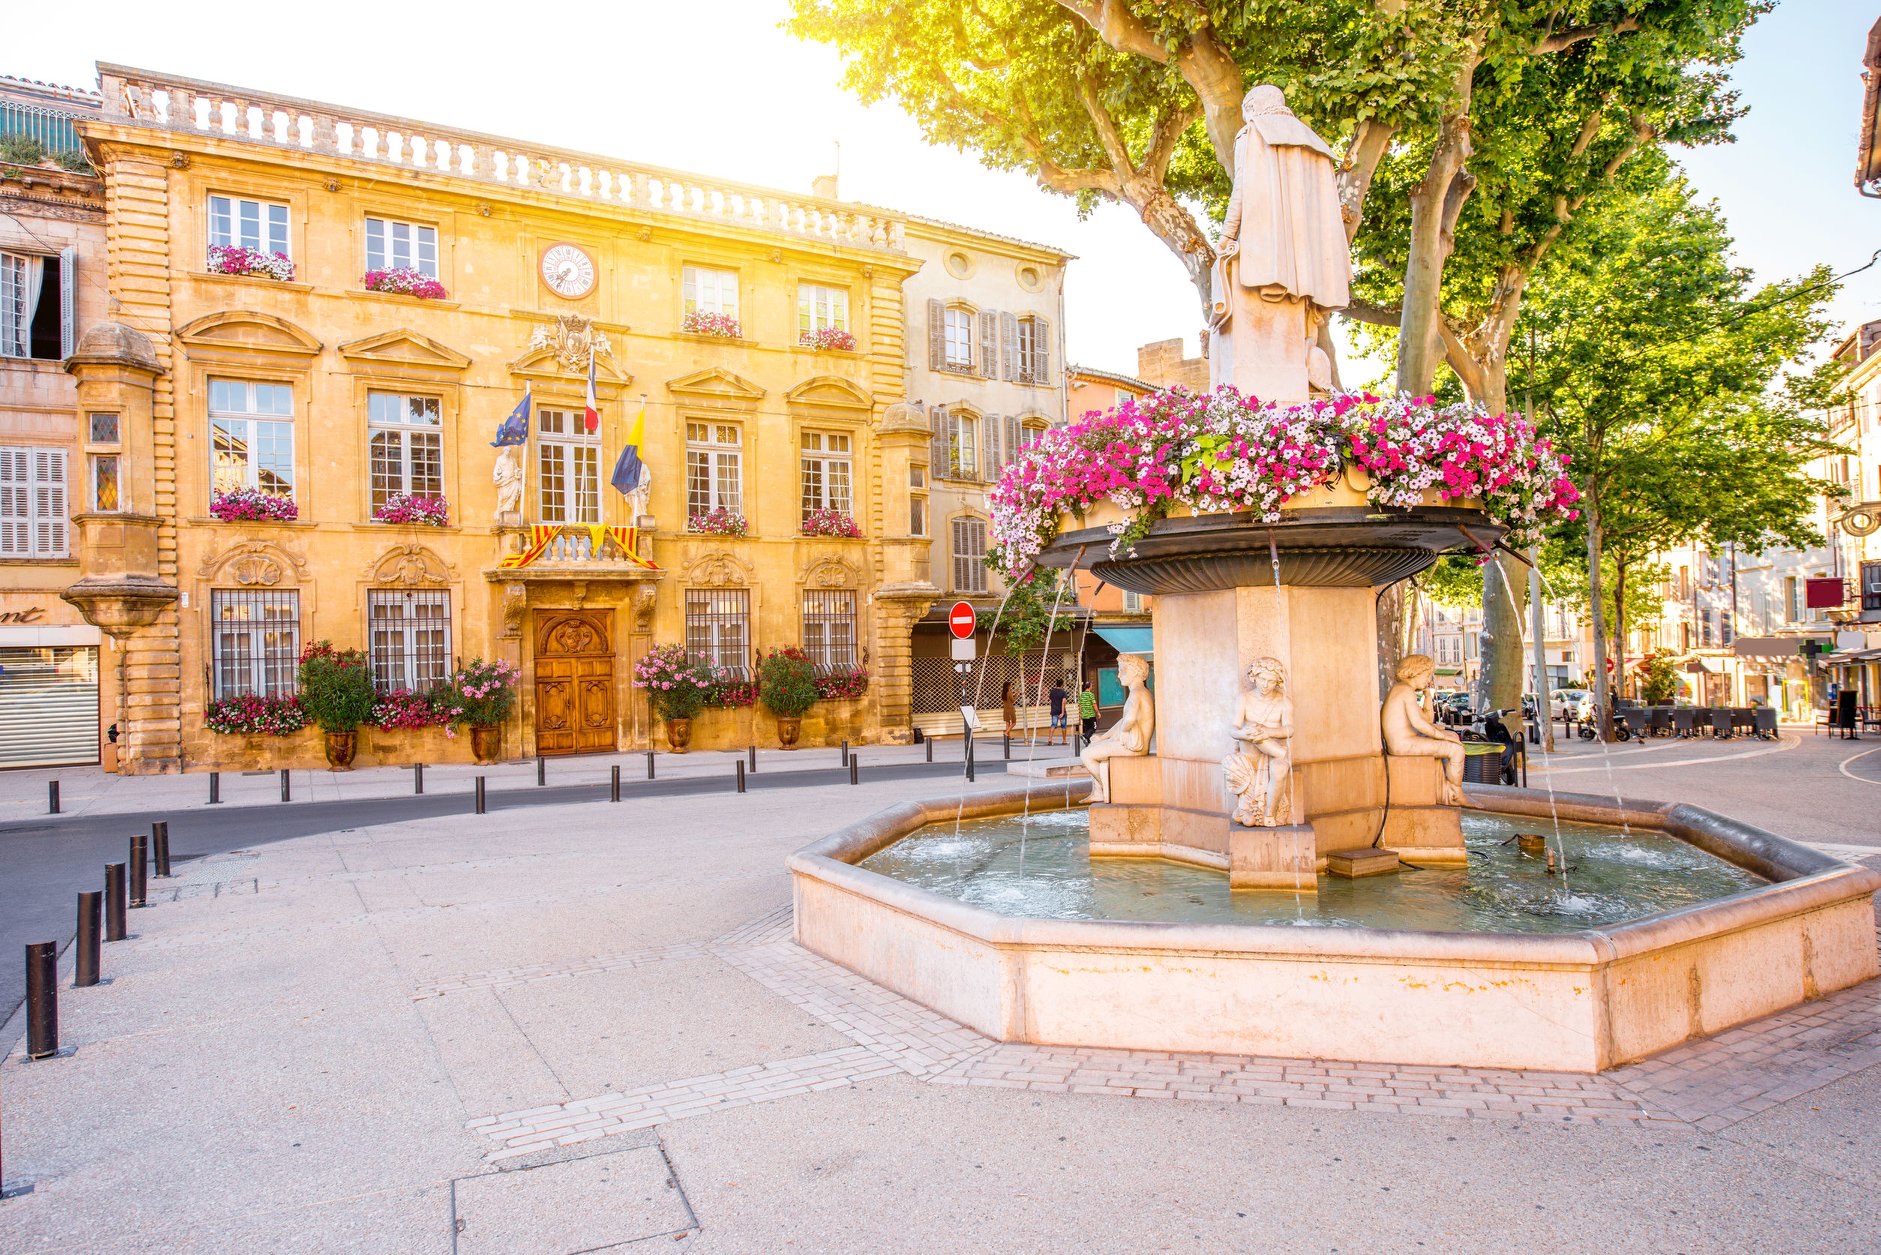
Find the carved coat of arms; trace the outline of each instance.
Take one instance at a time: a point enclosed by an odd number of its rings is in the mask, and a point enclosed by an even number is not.
[[[554,326],[539,326],[532,332],[527,346],[530,351],[547,350],[552,352],[558,365],[572,374],[586,374],[591,349],[596,356],[612,359],[611,345],[606,335],[595,329],[592,321],[580,314],[556,315]]]

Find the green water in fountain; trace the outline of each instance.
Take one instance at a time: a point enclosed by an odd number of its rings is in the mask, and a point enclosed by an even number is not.
[[[1465,811],[1462,823],[1471,858],[1467,869],[1414,870],[1355,880],[1321,875],[1318,894],[1228,890],[1226,874],[1155,859],[1089,859],[1086,813],[1072,809],[1033,814],[1023,826],[1019,815],[930,828],[902,839],[865,860],[861,867],[999,914],[1034,918],[1381,928],[1447,932],[1563,933],[1599,927],[1729,896],[1768,883],[1761,878],[1665,834],[1564,823],[1559,826],[1570,874],[1550,876],[1543,857],[1522,854],[1511,838],[1517,831],[1543,831],[1539,821]]]

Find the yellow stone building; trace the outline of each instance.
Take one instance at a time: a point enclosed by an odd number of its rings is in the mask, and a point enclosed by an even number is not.
[[[85,328],[69,361],[79,412],[117,415],[126,487],[115,510],[77,513],[79,577],[66,596],[118,642],[122,694],[106,671],[103,719],[119,723],[124,770],[318,764],[322,750],[313,730],[282,738],[211,734],[203,712],[218,695],[290,691],[298,649],[317,639],[369,650],[381,685],[422,687],[472,657],[510,660],[522,670],[520,709],[503,732],[506,755],[607,750],[660,743],[631,666],[652,644],[675,643],[737,672],[765,648],[802,645],[826,668],[870,671],[864,698],[822,701],[805,723],[805,740],[904,740],[910,733],[910,630],[935,601],[926,522],[909,489],[928,482],[932,419],[908,400],[907,280],[921,268],[904,216],[823,197],[801,196],[259,92],[101,65],[102,115],[80,128],[105,185],[108,318]],[[361,730],[361,764],[466,758],[467,737]],[[773,719],[749,708],[710,710],[697,722],[694,746],[776,744]],[[218,493],[244,490],[293,499],[295,519],[229,522],[210,512]],[[635,503],[609,486],[610,470],[638,422],[651,493]],[[533,406],[520,480],[491,441],[527,389]],[[374,519],[398,493],[448,500],[445,526]],[[442,297],[367,290],[366,274],[398,266],[438,283]],[[861,539],[802,534],[813,508],[853,515]],[[274,274],[227,274],[230,248],[257,249]],[[715,511],[745,520],[746,536],[703,533],[693,522]],[[590,368],[601,421],[591,435],[582,420]],[[1032,248],[1051,273],[1042,284],[1056,292],[1064,255]],[[924,224],[977,246],[999,237]]]

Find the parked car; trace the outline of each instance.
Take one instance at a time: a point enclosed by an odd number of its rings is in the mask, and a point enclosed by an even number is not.
[[[1550,718],[1580,721],[1587,717],[1593,701],[1593,695],[1590,691],[1581,689],[1555,689],[1550,694]]]

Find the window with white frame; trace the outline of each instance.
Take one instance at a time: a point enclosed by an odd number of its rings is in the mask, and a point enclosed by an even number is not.
[[[546,407],[538,412],[538,478],[539,520],[544,523],[600,523],[599,472],[599,433],[587,433],[583,413]]]
[[[688,265],[682,268],[683,313],[689,314],[697,312],[721,314],[736,319],[739,313],[739,277],[736,271]]]
[[[687,422],[686,428],[688,520],[721,509],[740,516],[744,513],[742,498],[742,429],[737,423]]]
[[[1045,320],[1034,316],[1025,316],[1018,319],[1018,353],[1017,372],[1019,381],[1025,383],[1046,383],[1049,377],[1048,325]]]
[[[1122,594],[1123,609],[1125,613],[1134,614],[1140,614],[1144,612],[1144,605],[1143,594],[1126,590]]]
[[[0,558],[63,558],[69,555],[66,450],[57,448],[0,447]]]
[[[688,589],[685,593],[685,634],[687,655],[690,661],[726,670],[739,677],[748,675],[749,593],[744,589]]]
[[[1048,424],[1036,421],[1027,421],[1020,424],[1019,435],[1019,449],[1027,449],[1037,445],[1049,429]]]
[[[927,517],[928,499],[926,491],[928,484],[928,467],[924,464],[911,464],[909,474],[910,498],[909,535],[915,537],[925,537],[928,533]]]
[[[213,195],[208,198],[208,243],[212,246],[240,246],[264,252],[290,255],[287,205],[230,196]]]
[[[961,413],[953,416],[954,431],[950,458],[953,477],[961,479],[976,479],[980,477],[979,462],[979,419],[969,414]]]
[[[298,592],[289,590],[211,589],[211,651],[213,698],[251,694],[263,696],[290,696],[296,691],[296,675],[300,650]]]
[[[399,268],[416,270],[432,278],[438,277],[437,230],[432,226],[369,216],[365,219],[366,237],[366,267],[367,271]]]
[[[1114,405],[1121,405],[1133,399],[1135,395],[1132,391],[1122,388],[1113,388]]]
[[[798,322],[800,334],[825,329],[849,330],[849,291],[843,288],[804,283],[799,285]]]
[[[973,361],[974,317],[972,311],[961,307],[948,307],[944,313],[944,361],[947,366],[961,368],[970,368]]]
[[[373,391],[368,391],[371,507],[376,513],[394,493],[437,498],[443,495],[442,468],[442,440],[440,403],[438,398]]]
[[[857,597],[853,590],[804,590],[802,608],[802,648],[819,673],[852,668],[857,664]]]
[[[423,692],[443,683],[451,672],[450,600],[448,590],[369,589],[368,596],[369,665],[375,688],[382,693],[402,689]]]
[[[804,520],[817,510],[828,509],[847,514],[852,512],[851,484],[852,480],[851,439],[848,434],[805,431],[800,436],[801,498],[801,513]]]
[[[983,593],[987,591],[987,573],[984,561],[986,550],[986,526],[983,520],[975,518],[959,518],[952,521],[952,551],[953,585],[956,592]]]
[[[292,496],[295,478],[294,453],[293,389],[283,384],[221,379],[209,380],[209,414],[212,438],[212,479],[215,492],[225,492],[248,488],[283,496]]]

